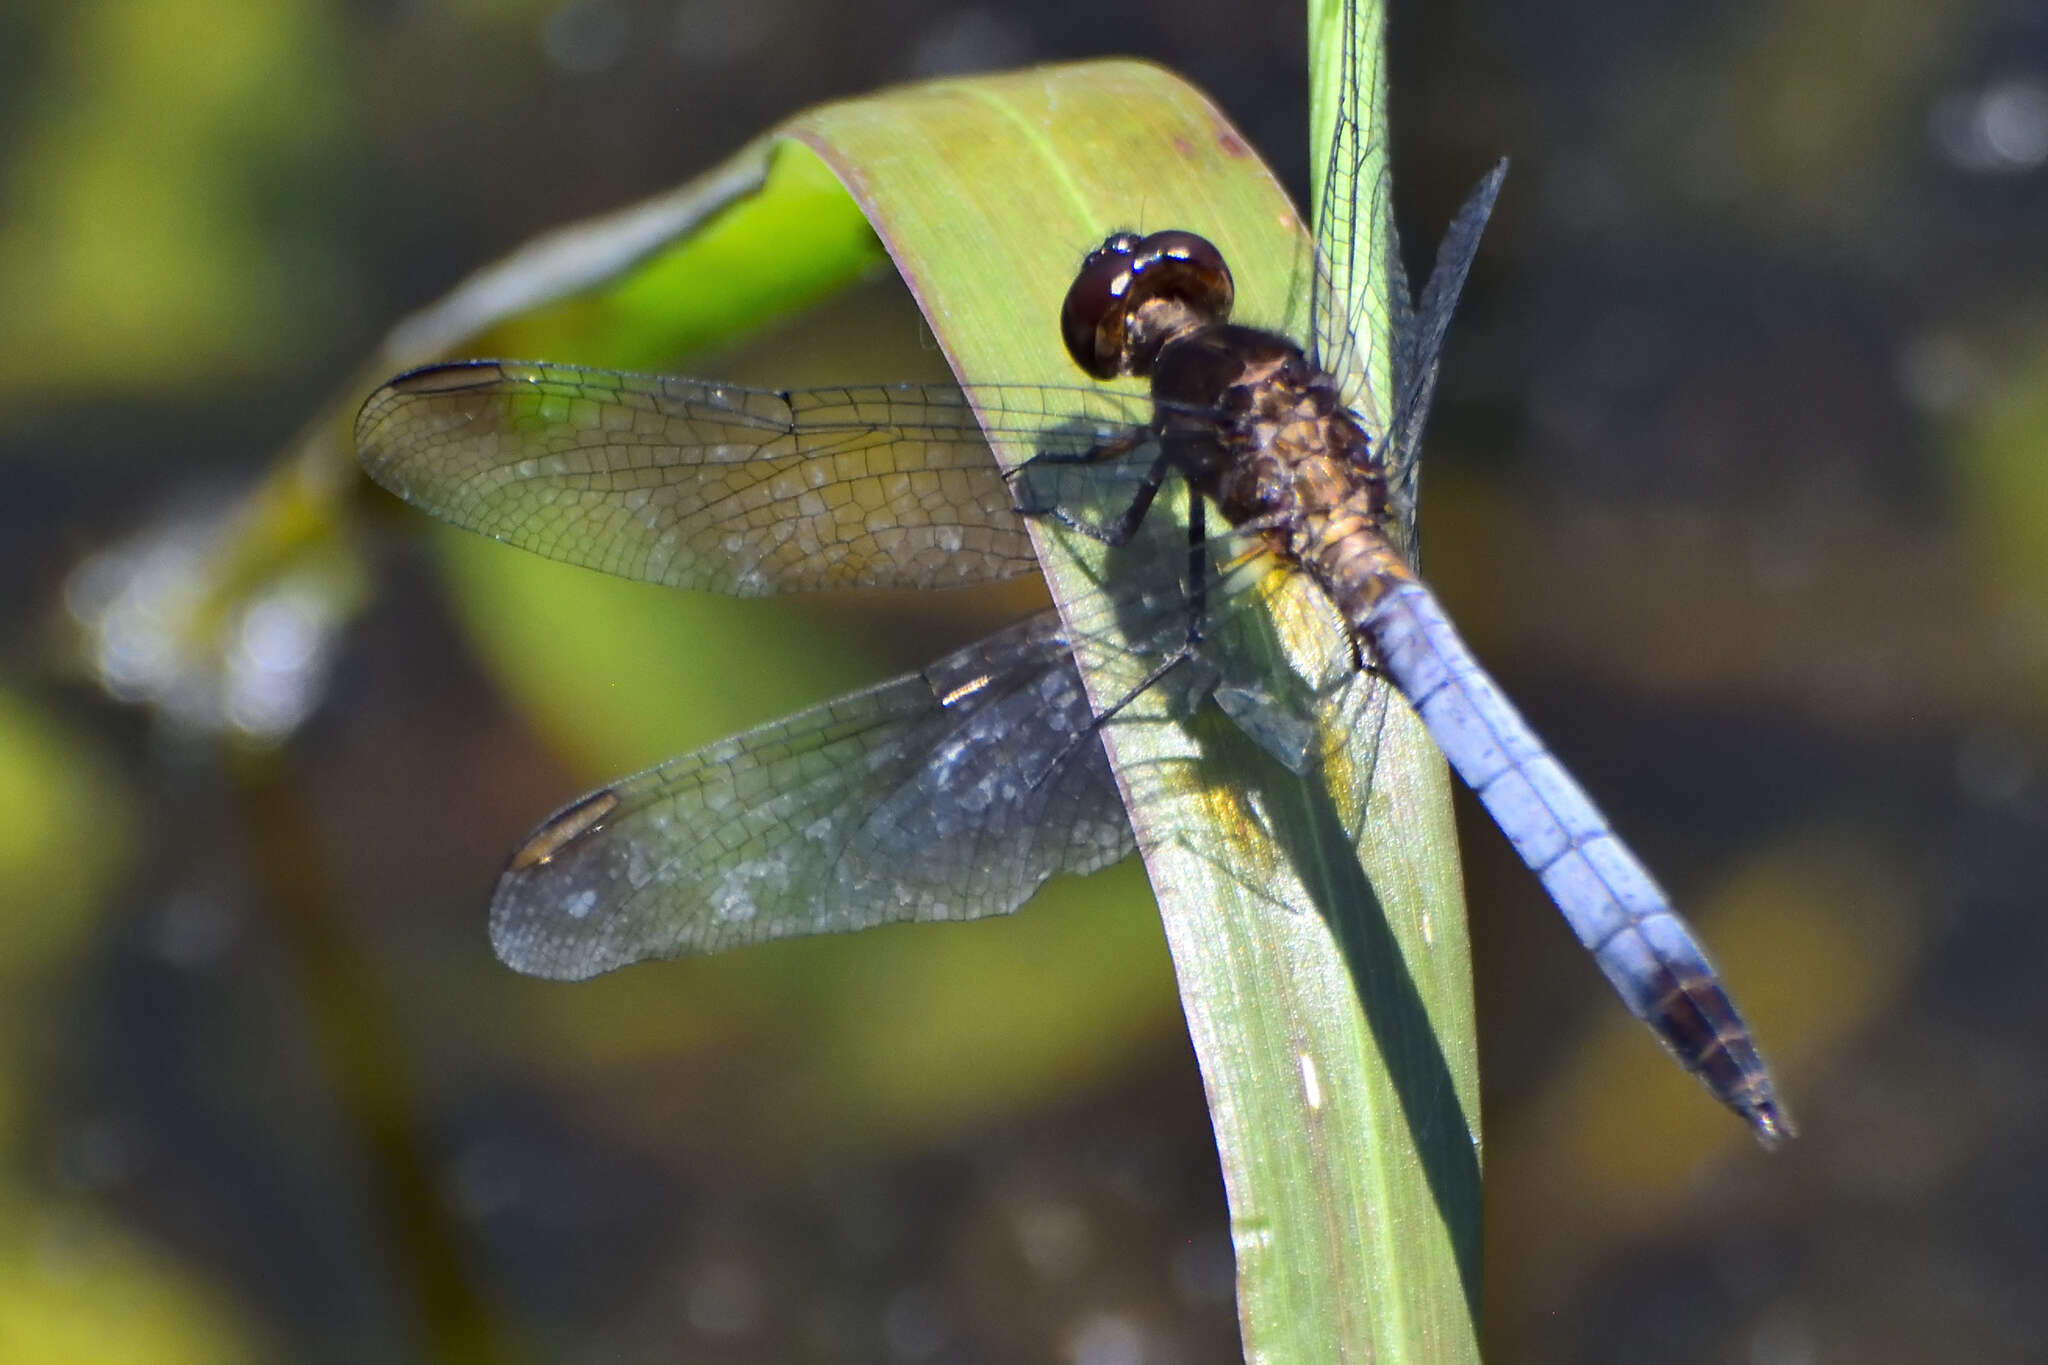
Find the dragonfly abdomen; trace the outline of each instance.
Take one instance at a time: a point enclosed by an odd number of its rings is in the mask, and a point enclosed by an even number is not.
[[[1699,944],[1648,872],[1480,667],[1424,584],[1409,578],[1393,581],[1357,615],[1345,612],[1372,645],[1390,678],[1418,713],[1454,770],[1474,792],[1547,891],[1624,1002],[1722,1102],[1747,1119],[1766,1143],[1791,1136],[1791,1124],[1773,1097],[1769,1077],[1747,1030]]]

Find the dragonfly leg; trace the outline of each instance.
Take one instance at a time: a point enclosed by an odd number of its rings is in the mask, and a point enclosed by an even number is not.
[[[1206,502],[1199,495],[1190,498],[1188,557],[1188,605],[1187,628],[1183,641],[1120,698],[1095,715],[1090,725],[1072,738],[1033,783],[1035,787],[1060,770],[1081,745],[1095,738],[1102,729],[1128,706],[1195,658],[1202,640],[1207,603],[1207,571]],[[1137,527],[1156,495],[1168,464],[1162,457],[1136,499],[1116,525],[1127,525],[1125,540]]]
[[[1019,516],[1035,519],[1047,519],[1115,548],[1128,544],[1156,498],[1173,464],[1163,453],[1149,466],[1131,502],[1113,523],[1098,523],[1075,515],[1055,500],[1029,504],[1020,501],[1013,507]],[[1140,428],[1079,452],[1042,452],[1010,472],[1013,490],[1018,479],[1028,480],[1030,470],[1042,465],[1071,465],[1094,464],[1123,457],[1150,437]]]
[[[1120,698],[1095,716],[1090,725],[1075,734],[1031,784],[1034,789],[1040,786],[1061,770],[1069,759],[1085,744],[1097,738],[1104,727],[1119,713],[1174,672],[1195,658],[1195,648],[1188,643],[1177,648]]]

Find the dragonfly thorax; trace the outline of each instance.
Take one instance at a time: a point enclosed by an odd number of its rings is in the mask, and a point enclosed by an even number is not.
[[[1278,550],[1298,560],[1306,559],[1304,540],[1321,540],[1325,523],[1340,515],[1347,524],[1378,524],[1386,509],[1386,477],[1367,434],[1342,400],[1339,384],[1285,335],[1227,323],[1195,330],[1174,339],[1160,353],[1152,377],[1159,432],[1166,456],[1195,489],[1211,498],[1231,524],[1263,530]]]

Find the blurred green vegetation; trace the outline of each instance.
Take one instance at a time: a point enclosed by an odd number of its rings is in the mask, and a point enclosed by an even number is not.
[[[1998,400],[1955,433],[1961,509],[1968,520],[1966,544],[1973,547],[1973,565],[1990,609],[2016,618],[2020,628],[2037,636],[2048,636],[2048,479],[2043,470],[2048,450],[2048,340],[2039,335],[2017,339],[2011,379]],[[2028,685],[2015,689],[2014,703],[2028,710],[2036,735],[2048,734],[2048,650],[2029,660]]]
[[[771,153],[768,191],[736,202],[704,226],[606,286],[511,316],[469,344],[479,353],[505,356],[544,355],[564,362],[631,370],[655,369],[758,331],[768,321],[797,314],[844,289],[855,278],[887,268],[887,257],[869,224],[824,163],[801,146],[779,142]]]
[[[98,741],[23,696],[0,692],[0,903],[10,908],[0,926],[0,982],[8,983],[4,995],[27,1006],[31,984],[59,973],[89,947],[97,922],[132,867],[134,837],[132,802],[116,769]]]
[[[45,6],[40,16],[43,43],[24,122],[11,130],[6,189],[10,211],[0,223],[0,296],[10,300],[0,335],[0,392],[46,398],[109,392],[162,391],[233,375],[275,373],[284,356],[311,343],[321,313],[334,309],[347,282],[337,263],[333,228],[307,212],[320,189],[319,163],[348,147],[349,100],[342,51],[348,35],[328,6],[308,0],[131,0],[127,3]]]
[[[19,1361],[99,1361],[138,1365],[230,1365],[277,1358],[276,1343],[236,1305],[233,1295],[184,1259],[152,1245],[110,1219],[92,1212],[18,1201],[0,1193],[0,1217],[7,1230],[0,1234],[0,1356]]]

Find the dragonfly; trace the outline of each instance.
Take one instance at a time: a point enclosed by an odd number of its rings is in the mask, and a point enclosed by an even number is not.
[[[1184,552],[1168,573],[1141,574],[1066,620],[1046,611],[905,675],[690,752],[582,796],[546,819],[513,851],[492,895],[493,948],[517,971],[575,980],[634,963],[893,922],[961,920],[1015,911],[1053,874],[1094,872],[1136,849],[1100,734],[1128,701],[1154,687],[1176,687],[1187,705],[1213,698],[1291,767],[1307,761],[1285,705],[1221,683],[1234,668],[1220,641],[1251,551],[1307,576],[1349,633],[1357,662],[1388,677],[1536,876],[1628,1008],[1768,1145],[1794,1131],[1746,1026],[1693,933],[1652,877],[1477,663],[1413,566],[1412,517],[1418,451],[1449,321],[1506,167],[1486,176],[1453,220],[1418,300],[1392,259],[1395,333],[1390,421],[1371,423],[1340,282],[1365,266],[1352,231],[1361,206],[1324,196],[1306,341],[1231,322],[1232,276],[1218,249],[1192,231],[1114,232],[1084,256],[1058,321],[1069,352],[1088,380],[1145,379],[1144,398],[1102,386],[975,385],[979,414],[956,385],[910,385],[777,390],[536,362],[485,360],[434,365],[397,376],[367,399],[354,430],[361,464],[374,481],[440,519],[552,558],[639,580],[740,595],[861,586],[936,587],[1010,577],[1036,568],[1026,522],[1046,519],[1157,563],[1162,542],[1142,534],[1163,488],[1185,488]],[[1147,663],[1130,694],[1097,713],[1074,657],[1116,634]],[[1007,477],[989,451],[990,435],[1028,437],[1038,454]],[[1361,156],[1356,95],[1346,92],[1331,157]],[[1230,529],[1210,538],[1212,509]]]

